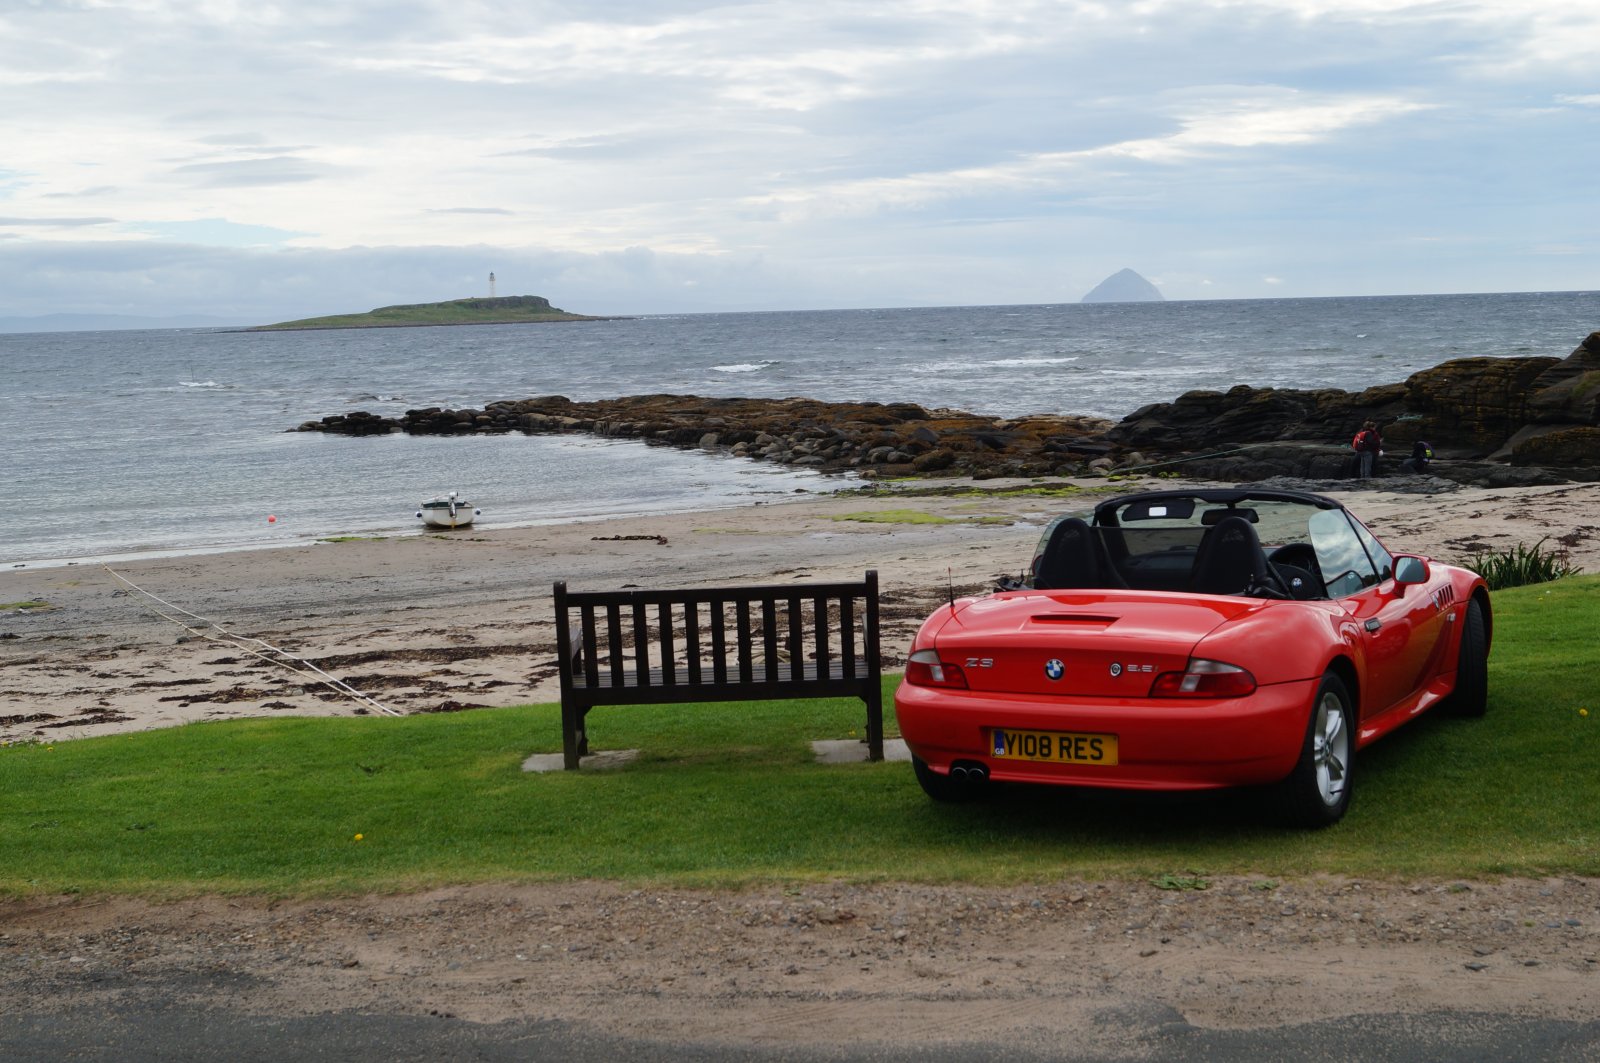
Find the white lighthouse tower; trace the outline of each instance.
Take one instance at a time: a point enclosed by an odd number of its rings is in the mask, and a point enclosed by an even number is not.
[[[492,271],[489,275],[489,296],[491,299],[496,297],[496,280],[495,275]]]

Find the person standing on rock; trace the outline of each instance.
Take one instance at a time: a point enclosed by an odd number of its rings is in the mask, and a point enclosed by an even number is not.
[[[1357,476],[1361,479],[1371,478],[1374,473],[1375,460],[1381,453],[1382,440],[1375,421],[1367,420],[1354,438],[1352,445],[1357,457]]]

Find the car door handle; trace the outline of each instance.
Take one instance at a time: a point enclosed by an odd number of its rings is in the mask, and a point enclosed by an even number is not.
[[[1364,622],[1365,630],[1370,633],[1377,632],[1382,626],[1382,622],[1377,618],[1370,618]]]

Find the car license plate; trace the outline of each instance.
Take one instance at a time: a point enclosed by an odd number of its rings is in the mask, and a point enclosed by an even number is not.
[[[995,758],[1110,766],[1118,764],[1118,740],[1115,734],[1029,731],[996,728],[991,730],[991,751]]]

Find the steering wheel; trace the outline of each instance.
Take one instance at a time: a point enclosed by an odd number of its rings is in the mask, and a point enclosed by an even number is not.
[[[1269,567],[1284,584],[1289,596],[1297,600],[1314,600],[1326,598],[1326,594],[1317,576],[1309,570],[1298,566],[1269,562]]]
[[[1269,560],[1275,564],[1288,565],[1303,569],[1316,574],[1319,570],[1314,549],[1310,545],[1303,543],[1291,543],[1274,549],[1269,556]]]

